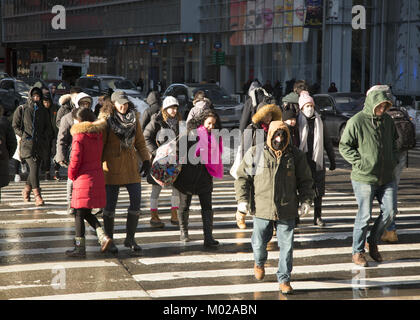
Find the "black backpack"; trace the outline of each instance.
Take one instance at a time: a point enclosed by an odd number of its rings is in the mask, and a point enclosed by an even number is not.
[[[407,150],[413,149],[416,145],[416,132],[414,124],[410,120],[406,114],[401,110],[397,108],[391,108],[387,113],[391,116],[394,121],[398,134],[397,147],[400,152],[409,151]]]

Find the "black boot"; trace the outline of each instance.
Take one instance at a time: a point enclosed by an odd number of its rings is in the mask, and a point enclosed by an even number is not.
[[[219,245],[219,242],[213,238],[212,232],[213,230],[213,219],[214,211],[212,210],[207,210],[203,211],[203,209],[201,212],[203,224],[204,242],[204,247],[211,248],[211,247],[215,247]]]
[[[188,233],[188,225],[189,215],[189,211],[184,211],[178,210],[178,218],[180,230],[180,241],[184,243],[192,241],[190,240]]]
[[[103,217],[104,229],[106,234],[109,238],[113,239],[114,227],[114,221],[115,217],[114,216],[106,215],[104,213]],[[110,252],[114,254],[118,253],[118,249],[113,241],[112,242],[108,247],[106,251]]]
[[[130,248],[132,254],[139,254],[142,250],[140,246],[136,244],[135,239],[135,235],[138,223],[139,217],[139,212],[128,212],[126,226],[126,238],[124,242],[124,246]]]
[[[73,250],[69,250],[65,252],[68,257],[86,258],[85,238],[83,237],[75,237],[74,242],[75,246]]]

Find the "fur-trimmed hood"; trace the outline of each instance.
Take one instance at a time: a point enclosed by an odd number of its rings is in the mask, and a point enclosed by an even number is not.
[[[62,95],[59,99],[59,103],[61,106],[69,102],[70,100],[71,102],[71,94],[64,94],[66,95]]]
[[[252,123],[256,124],[260,123],[267,114],[270,113],[272,114],[272,121],[282,121],[282,112],[279,106],[275,105],[276,104],[272,104],[270,105],[265,105],[257,110],[257,111],[252,118]]]
[[[72,136],[82,133],[98,133],[104,131],[107,125],[106,121],[104,119],[100,119],[93,122],[88,122],[88,121],[77,123],[73,125],[70,131]]]

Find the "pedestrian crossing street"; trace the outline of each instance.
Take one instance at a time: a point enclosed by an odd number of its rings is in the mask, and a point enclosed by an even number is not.
[[[151,186],[142,182],[142,213],[136,235],[136,240],[143,250],[142,257],[132,257],[124,247],[126,209],[129,203],[127,191],[121,188],[117,209],[114,239],[120,253],[116,256],[100,253],[95,232],[87,228],[87,258],[80,260],[67,258],[63,252],[71,248],[74,234],[74,219],[66,213],[66,181],[41,183],[46,206],[41,209],[21,201],[21,191],[24,183],[12,183],[2,190],[2,203],[8,206],[0,206],[0,299],[64,299],[73,300],[118,299],[235,299],[286,299],[279,291],[276,275],[278,258],[278,249],[275,235],[270,242],[265,280],[260,282],[256,281],[253,274],[254,261],[250,242],[252,231],[252,217],[247,217],[247,229],[241,231],[236,227],[235,216],[236,205],[232,179],[228,176],[222,180],[216,181],[213,196],[213,206],[215,210],[214,237],[221,243],[218,249],[204,250],[200,208],[198,198],[193,196],[189,228],[192,241],[184,245],[180,243],[178,227],[170,224],[170,189],[163,189],[159,204],[160,216],[165,225],[164,229],[151,229],[149,222],[149,200]],[[420,201],[400,204],[397,225],[400,240],[398,244],[380,244],[379,249],[384,258],[384,263],[377,264],[368,256],[369,268],[360,268],[351,263],[351,250],[353,223],[358,208],[348,180],[348,172],[343,172],[327,185],[328,192],[324,200],[323,217],[327,224],[325,228],[313,226],[313,216],[305,217],[295,232],[294,266],[291,283],[296,293],[287,299],[358,299],[396,296],[400,290],[420,289]],[[408,178],[402,180],[401,185],[412,183]],[[374,216],[378,215],[379,209],[375,203]],[[338,184],[347,188],[335,188]]]

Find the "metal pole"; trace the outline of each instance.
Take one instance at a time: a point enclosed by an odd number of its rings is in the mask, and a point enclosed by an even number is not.
[[[364,93],[366,92],[365,81],[366,83],[366,56],[367,36],[367,31],[365,30],[361,30],[362,34],[362,68],[361,87],[361,92]],[[367,6],[367,0],[364,0],[364,5],[366,9]]]
[[[322,34],[322,48],[321,77],[321,92],[325,92],[326,91],[325,82],[326,73],[325,69],[326,63],[326,47],[325,43],[326,39],[326,23],[327,5],[327,1],[329,0],[323,0],[323,13]]]

